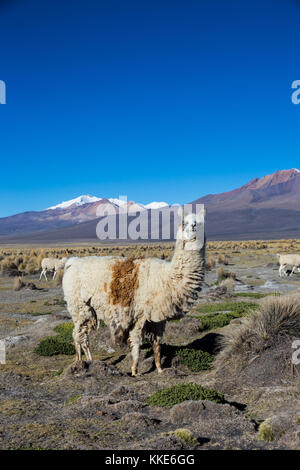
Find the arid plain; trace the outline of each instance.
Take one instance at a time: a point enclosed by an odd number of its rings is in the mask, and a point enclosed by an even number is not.
[[[121,349],[111,344],[107,326],[103,324],[90,338],[95,361],[74,364],[75,357],[71,334],[72,324],[64,302],[61,281],[62,272],[54,282],[50,273],[46,279],[39,280],[41,259],[46,256],[61,256],[113,255],[125,257],[154,257],[171,260],[174,244],[165,244],[114,246],[100,245],[32,247],[24,246],[2,246],[0,250],[0,340],[6,340],[6,363],[0,365],[0,449],[298,449],[300,440],[300,366],[292,363],[292,343],[296,336],[295,329],[291,329],[283,336],[269,323],[258,346],[258,337],[261,333],[255,319],[258,312],[265,316],[274,314],[281,329],[286,327],[281,308],[299,310],[300,274],[279,278],[276,253],[300,252],[300,240],[291,240],[231,242],[208,242],[206,278],[199,301],[184,319],[168,322],[162,348],[163,375],[155,371],[152,348],[146,337],[143,342],[139,377],[130,377],[130,353],[127,347]],[[257,338],[247,335],[246,321],[250,321]]]

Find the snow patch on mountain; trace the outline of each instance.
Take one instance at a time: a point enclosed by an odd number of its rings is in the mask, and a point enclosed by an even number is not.
[[[144,205],[133,201],[128,201],[116,198],[112,198],[106,199],[88,195],[82,195],[78,197],[58,204],[50,207],[44,210],[66,209],[72,206],[76,207],[100,201],[107,201],[106,205],[110,203],[115,207],[120,208],[127,209],[128,212],[138,212],[143,211],[149,209],[159,209],[164,207],[168,207],[168,204],[164,202],[152,202],[148,204]]]
[[[165,207],[167,207],[170,205],[165,202],[152,202],[150,203],[145,205],[144,207],[147,209],[157,209]]]
[[[45,210],[64,209],[65,209],[73,205],[78,206],[80,206],[89,203],[93,203],[101,200],[102,199],[94,196],[86,195],[82,195],[78,197],[61,203],[54,206],[49,207],[49,208]]]

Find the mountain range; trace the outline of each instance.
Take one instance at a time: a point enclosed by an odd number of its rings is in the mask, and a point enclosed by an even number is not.
[[[206,231],[208,239],[215,240],[269,239],[288,238],[300,238],[300,171],[296,169],[277,171],[273,174],[259,178],[255,178],[241,187],[234,190],[218,194],[210,194],[193,201],[186,202],[205,204],[207,210]],[[96,241],[96,226],[100,217],[106,214],[116,214],[122,209],[126,208],[129,214],[146,211],[150,209],[164,211],[169,205],[164,202],[153,202],[145,205],[132,201],[127,202],[121,199],[101,198],[95,196],[83,195],[40,211],[25,212],[11,216],[0,218],[0,243],[4,243],[72,241]]]

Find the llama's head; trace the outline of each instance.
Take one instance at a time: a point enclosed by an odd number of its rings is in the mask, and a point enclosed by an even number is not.
[[[181,223],[178,228],[177,236],[177,240],[180,240],[184,242],[183,245],[184,249],[197,249],[202,248],[205,242],[204,239],[204,226],[205,210],[203,205],[201,205],[200,210],[198,210],[196,214],[194,213],[185,214],[184,209],[180,206],[178,213],[181,218]]]

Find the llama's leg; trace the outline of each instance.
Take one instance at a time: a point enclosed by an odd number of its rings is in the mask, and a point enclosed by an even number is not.
[[[140,347],[142,342],[142,338],[143,334],[142,333],[144,326],[145,321],[144,320],[135,325],[134,329],[130,332],[129,336],[129,340],[131,344],[132,366],[131,365],[132,376],[136,376],[138,371],[138,363],[139,359]]]
[[[76,354],[76,361],[81,361],[82,359],[82,351],[83,351],[85,355],[87,360],[92,360],[92,356],[89,347],[89,338],[88,336],[89,330],[86,324],[78,324],[80,325],[76,325],[73,331],[73,337]]]
[[[286,274],[284,269],[285,267],[285,265],[280,265],[279,272],[279,276],[282,277]]]
[[[91,361],[92,361],[92,356],[89,347],[89,338],[88,333],[86,333],[84,339],[84,340],[81,345],[82,348],[84,352],[87,359]]]
[[[290,277],[294,274],[296,270],[296,266],[293,266],[290,276]]]
[[[160,336],[156,336],[154,339],[153,344],[154,357],[155,363],[158,373],[162,373],[161,362],[161,358],[160,354],[161,348],[161,338]]]
[[[55,279],[57,272],[58,271],[54,270],[53,281]]]
[[[131,365],[132,376],[136,376],[137,374],[137,370],[139,358],[140,348],[140,344],[138,343],[134,343],[132,347],[131,353],[132,355],[132,367]]]
[[[46,280],[47,282],[48,280],[46,274],[47,270],[46,268],[44,271],[44,276]]]
[[[76,361],[81,361],[81,347],[79,339],[79,332],[80,328],[79,325],[75,325],[73,331],[72,335],[73,337],[75,349],[76,355]]]
[[[96,328],[97,324],[96,313],[91,307],[85,303],[80,305],[80,307],[76,307],[76,312],[72,312],[70,308],[69,310],[72,317],[77,319],[73,322],[75,323],[75,327],[73,331],[73,336],[76,353],[76,359],[81,361],[81,352],[84,352],[87,360],[92,360],[92,356],[89,347],[89,334],[91,330]]]
[[[41,280],[43,273],[44,270],[42,269],[39,280]]]

